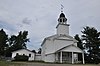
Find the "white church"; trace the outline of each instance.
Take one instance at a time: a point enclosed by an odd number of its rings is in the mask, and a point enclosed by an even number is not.
[[[67,24],[67,19],[62,11],[58,19],[58,25],[56,27],[57,30],[55,35],[50,36],[45,38],[42,43],[41,45],[42,49],[42,50],[41,54],[36,54],[26,49],[23,49],[12,52],[12,57],[13,59],[16,55],[17,54],[23,55],[24,54],[28,56],[29,56],[29,61],[40,60],[47,62],[51,62],[66,63],[71,63],[73,64],[78,62],[79,61],[78,59],[78,55],[80,52],[82,56],[82,60],[81,60],[83,64],[85,64],[84,57],[84,53],[81,49],[77,47],[77,40],[76,40],[72,37],[69,35],[69,24]]]
[[[64,13],[62,11],[58,19],[58,25],[56,27],[57,31],[56,29],[56,34],[45,38],[42,43],[41,45],[42,49],[41,57],[43,61],[48,62],[52,62],[67,63],[72,63],[73,64],[78,62],[78,53],[81,53],[82,55],[82,60],[81,60],[83,64],[85,64],[84,57],[84,53],[81,49],[77,47],[77,40],[76,40],[72,37],[69,35],[69,24],[67,24],[67,18],[66,18]]]

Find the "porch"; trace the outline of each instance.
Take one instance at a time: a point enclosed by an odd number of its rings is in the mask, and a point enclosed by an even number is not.
[[[84,51],[83,51],[79,48],[76,46],[72,44],[70,45],[69,45],[65,47],[62,48],[56,52],[55,53],[55,61],[58,62],[62,63],[67,62],[65,63],[70,63],[75,64],[73,63],[78,63],[78,61],[83,61],[81,62],[84,64],[85,64],[84,57]],[[78,60],[80,59],[80,56],[78,59],[78,55],[81,54],[81,59],[82,60]]]
[[[78,57],[78,54],[81,54],[81,61],[84,65],[85,64],[84,57],[84,53],[76,52],[71,52],[59,51],[61,52],[56,52],[55,55],[55,62],[66,63],[73,63],[71,64],[78,63],[80,61]]]

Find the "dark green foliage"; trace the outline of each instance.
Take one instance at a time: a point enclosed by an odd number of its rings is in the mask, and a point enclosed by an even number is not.
[[[22,32],[21,30],[17,36],[14,35],[13,34],[9,40],[9,43],[12,49],[12,51],[18,50],[21,49],[26,48],[26,42],[30,41],[29,40],[27,37],[28,33],[27,31]]]
[[[87,50],[87,53],[85,57],[87,62],[90,63],[99,63],[100,61],[100,32],[99,32],[93,27],[89,27],[87,26],[83,28],[85,29],[81,32],[83,33],[82,38],[85,50]],[[97,60],[98,60],[98,61],[97,62]]]
[[[100,58],[92,55],[93,54],[85,54],[85,62],[87,63],[96,64],[100,63]]]
[[[34,53],[36,53],[36,51],[34,50],[31,51]]]
[[[12,53],[11,55],[11,52],[21,49],[27,48],[26,45],[27,41],[28,43],[29,41],[28,37],[27,39],[28,31],[24,31],[22,32],[21,30],[17,36],[16,35],[12,35],[12,36],[8,38],[8,36],[4,30],[2,28],[0,31],[0,58],[1,56],[5,57],[3,56],[11,57]]]
[[[29,57],[25,55],[17,55],[14,57],[14,61],[28,61]]]
[[[11,52],[21,49],[26,49],[27,47],[26,48],[26,43],[30,41],[29,40],[27,37],[28,33],[28,31],[24,31],[22,32],[21,30],[17,36],[13,35],[9,38],[9,47],[7,51],[8,55],[7,53],[7,56],[11,56]]]
[[[82,41],[78,34],[77,33],[74,37],[78,42],[77,41],[77,46],[81,49],[83,50],[84,49]]]
[[[77,45],[82,51],[84,49],[83,46],[82,40],[81,39],[77,33],[74,37],[78,42],[77,41]],[[80,53],[78,53],[78,60],[81,61],[82,59],[82,54]]]
[[[100,32],[99,32],[93,27],[91,27],[91,28],[87,26],[83,28],[85,29],[81,32],[83,33],[82,38],[85,42],[84,41],[85,48],[90,50],[94,49],[99,49],[100,44],[100,40],[99,35],[100,37]],[[92,51],[88,51],[90,52]]]
[[[4,30],[2,28],[0,31],[0,56],[4,56],[5,54],[5,52],[7,48],[8,44],[7,45],[8,36]]]
[[[40,47],[38,50],[39,55],[40,53],[41,55],[42,50]]]
[[[86,26],[86,28],[85,26],[81,32],[82,32],[81,40],[78,34],[77,35],[76,34],[74,38],[78,41],[77,46],[81,49],[85,51],[85,62],[88,63],[96,63],[94,64],[100,63],[100,32],[99,32],[93,27]],[[81,55],[80,53],[78,56],[79,60],[82,60]]]

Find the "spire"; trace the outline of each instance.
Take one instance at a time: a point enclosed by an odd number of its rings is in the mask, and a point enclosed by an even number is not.
[[[63,13],[63,9],[64,7],[61,3],[61,13]]]
[[[66,24],[67,20],[67,17],[66,19],[64,12],[63,14],[63,9],[64,7],[61,3],[61,13],[58,19],[59,24]]]
[[[60,35],[68,35],[69,33],[69,24],[67,24],[67,19],[64,13],[63,14],[63,9],[64,7],[61,3],[61,12],[58,19],[58,23],[56,27],[57,29],[57,34]]]

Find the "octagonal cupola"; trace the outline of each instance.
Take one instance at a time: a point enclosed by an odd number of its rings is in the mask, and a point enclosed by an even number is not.
[[[60,35],[68,35],[69,33],[69,24],[67,24],[67,19],[64,13],[61,11],[61,15],[60,13],[58,20],[58,24],[56,28],[57,28],[57,34]]]
[[[66,18],[64,13],[61,13],[58,19],[58,22],[61,24],[66,24],[67,20],[67,18]]]

